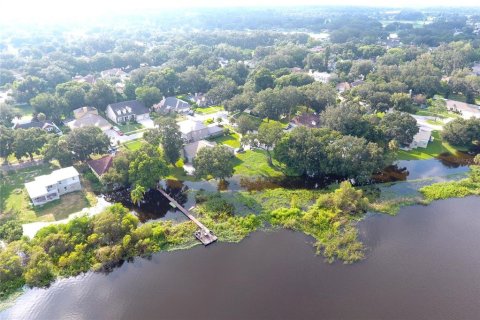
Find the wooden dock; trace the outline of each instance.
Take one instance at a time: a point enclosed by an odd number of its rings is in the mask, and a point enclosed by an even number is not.
[[[191,214],[190,215],[189,211],[182,206],[174,199],[167,193],[161,188],[159,186],[158,191],[163,195],[170,201],[170,205],[178,209],[179,210],[200,228],[194,234],[195,237],[206,246],[214,242],[218,239],[216,235],[205,226]]]

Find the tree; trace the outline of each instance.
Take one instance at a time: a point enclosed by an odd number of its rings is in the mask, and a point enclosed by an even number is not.
[[[330,170],[328,166],[326,148],[332,141],[342,136],[338,133],[325,128],[317,129],[311,129],[304,126],[300,126],[295,128],[281,139],[275,146],[274,151],[274,158],[285,166],[287,174],[306,176],[313,176],[318,177],[325,176]]]
[[[140,207],[140,204],[143,198],[146,191],[146,190],[143,186],[139,185],[136,185],[132,190],[130,194],[132,202]]]
[[[373,69],[373,63],[369,60],[356,60],[352,62],[352,66],[350,70],[350,76],[355,79],[361,77],[361,76],[366,77]]]
[[[162,178],[168,175],[169,171],[167,164],[163,158],[162,154],[159,152],[157,147],[151,146],[147,146],[147,147],[134,153],[132,161],[129,164],[128,172],[129,178],[129,183],[136,186],[141,186],[146,189],[154,188]]]
[[[211,176],[217,179],[224,180],[227,178],[232,176],[234,171],[234,164],[233,162],[234,156],[230,150],[226,146],[218,145],[212,148],[203,148],[199,150],[194,160],[195,173],[197,177],[205,177]]]
[[[18,129],[14,131],[14,139],[12,147],[14,155],[18,160],[25,156],[29,156],[32,161],[34,154],[40,154],[40,151],[45,144],[47,139],[47,135],[46,132],[39,128],[31,128],[27,129]]]
[[[31,249],[33,251],[32,253],[24,274],[26,284],[32,287],[41,287],[46,286],[52,282],[55,276],[54,267],[48,255],[44,252],[42,248],[36,246]]]
[[[273,88],[274,86],[274,81],[272,73],[267,69],[265,68],[259,68],[261,69],[256,69],[249,77],[251,80],[253,84],[254,90],[257,92],[264,90],[268,88]]]
[[[365,116],[366,111],[360,105],[353,103],[344,103],[336,107],[332,106],[326,108],[321,114],[321,119],[322,125],[332,130],[338,131],[345,135],[351,135],[361,137],[367,136],[372,127]]]
[[[3,86],[8,83],[12,83],[15,79],[14,73],[9,70],[5,69],[0,69],[0,86]]]
[[[398,142],[401,146],[408,146],[413,140],[413,138],[419,131],[416,120],[410,114],[396,111],[394,112],[385,114],[385,115],[380,121],[380,128],[385,136],[387,140],[394,140]]]
[[[105,110],[108,104],[114,103],[116,100],[116,95],[114,90],[112,86],[106,83],[101,81],[97,81],[91,90],[87,93],[86,98],[86,102],[90,105],[98,108],[102,110]]]
[[[36,113],[42,113],[52,118],[59,119],[60,117],[59,106],[59,102],[57,98],[53,95],[49,93],[41,93],[30,100],[30,104],[34,109]]]
[[[475,163],[473,164],[480,166],[480,154],[477,154],[474,158],[473,162]]]
[[[60,137],[56,135],[51,135],[47,138],[47,142],[44,146],[41,152],[44,157],[44,160],[49,161],[53,160],[53,159],[57,160],[62,167],[71,166],[73,163],[73,154],[64,136]]]
[[[27,76],[24,80],[20,81],[15,81],[13,86],[14,90],[14,95],[17,101],[17,102],[24,103],[28,101],[42,92],[46,90],[47,82],[37,77],[33,76]]]
[[[450,122],[445,125],[441,134],[443,139],[450,143],[454,145],[463,146],[469,146],[474,141],[480,141],[480,119],[473,118],[466,120],[462,118],[458,118]]]
[[[262,123],[259,128],[257,134],[251,134],[245,137],[247,141],[249,141],[250,145],[255,147],[260,148],[266,151],[268,158],[268,163],[273,166],[271,150],[282,138],[284,134],[283,127],[280,122],[268,122],[266,123]]]
[[[244,135],[248,133],[249,132],[257,130],[259,126],[259,123],[253,118],[252,117],[245,114],[241,114],[235,121],[237,130],[240,134]]]
[[[66,142],[68,147],[73,153],[74,157],[78,160],[83,161],[88,159],[92,153],[101,154],[106,153],[110,145],[110,140],[107,135],[102,132],[100,128],[96,127],[86,127],[82,128],[78,128],[73,130],[66,135]]]
[[[15,116],[15,112],[12,106],[9,105],[4,103],[0,103],[0,125],[11,127],[12,125],[12,120],[13,120]]]
[[[301,73],[295,73],[291,74],[285,75],[275,80],[275,86],[281,88],[291,86],[299,87],[307,85],[315,82],[314,78],[307,74]]]
[[[2,239],[6,241],[7,242],[11,242],[17,240],[21,238],[23,234],[23,230],[22,226],[18,221],[14,220],[8,220],[10,221],[3,222],[0,226],[0,239]]]
[[[14,152],[14,130],[7,127],[3,125],[0,125],[0,158],[1,156],[6,164],[8,156]]]
[[[152,106],[156,103],[157,103],[162,99],[162,95],[159,89],[155,87],[147,87],[143,86],[145,87],[138,87],[135,91],[136,98],[144,103],[147,108],[153,107]]]
[[[161,118],[156,121],[158,128],[149,130],[148,133],[146,131],[146,141],[152,143],[155,145],[161,144],[164,154],[164,156],[168,163],[175,164],[180,157],[180,153],[183,145],[183,141],[179,127],[176,122],[174,118]]]
[[[215,80],[210,90],[206,93],[207,98],[215,104],[222,104],[226,101],[234,96],[237,91],[238,87],[236,82],[229,78],[224,77]]]
[[[354,179],[361,182],[369,181],[372,174],[382,169],[385,165],[385,158],[383,150],[376,143],[368,142],[366,139],[352,136],[344,136],[331,142],[326,148],[326,152],[328,157],[330,173],[331,175],[341,177],[345,179]]]
[[[317,112],[321,112],[328,106],[332,106],[336,105],[337,94],[336,89],[332,86],[328,84],[324,84],[320,82],[314,82],[314,83],[301,87],[301,91],[302,91],[305,98],[305,104],[310,108]]]
[[[393,108],[398,111],[409,112],[411,112],[413,107],[412,104],[412,100],[409,94],[405,93],[393,93],[390,100],[393,105]]]

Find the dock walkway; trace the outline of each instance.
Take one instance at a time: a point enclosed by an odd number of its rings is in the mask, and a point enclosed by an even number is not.
[[[158,191],[168,199],[172,205],[178,209],[186,216],[197,225],[200,229],[195,232],[194,236],[206,246],[214,242],[218,239],[212,232],[191,214],[190,215],[189,211],[182,206],[174,199],[167,193],[161,188],[159,186]]]

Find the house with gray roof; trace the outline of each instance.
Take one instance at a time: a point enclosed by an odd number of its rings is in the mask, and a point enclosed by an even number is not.
[[[136,121],[145,120],[150,118],[149,111],[141,101],[135,100],[127,101],[107,105],[106,113],[107,117],[116,123],[124,123],[130,121]]]
[[[204,148],[212,148],[216,146],[216,142],[212,141],[203,140],[199,140],[185,145],[183,150],[184,152],[184,157],[187,161],[188,163],[192,163],[198,152],[199,151]]]
[[[173,97],[165,97],[157,104],[153,105],[153,109],[157,112],[165,114],[172,112],[181,113],[186,113],[190,112],[191,108],[190,104],[187,102],[172,96]]]
[[[187,142],[193,142],[208,138],[215,137],[219,136],[223,134],[223,128],[219,127],[215,125],[206,126],[202,121],[189,120],[185,120],[177,123],[183,139]]]
[[[16,129],[22,129],[39,128],[43,130],[48,133],[55,133],[61,136],[62,132],[53,122],[49,121],[31,121],[29,122],[24,123],[18,122],[14,123],[13,127],[11,128]]]

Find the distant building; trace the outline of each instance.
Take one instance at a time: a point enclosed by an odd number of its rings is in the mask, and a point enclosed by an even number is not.
[[[296,126],[305,126],[311,128],[316,128],[320,127],[320,118],[317,114],[309,113],[304,113],[300,115],[293,118],[291,122]]]
[[[474,76],[475,75],[480,76],[480,62],[478,62],[474,64],[472,68]]]
[[[358,80],[356,80],[351,83],[350,82],[350,87],[353,88],[361,85],[365,83],[365,81],[360,79]]]
[[[111,129],[112,125],[105,119],[99,115],[97,109],[92,107],[83,107],[73,110],[75,120],[68,122],[67,125],[72,130],[79,128],[88,127],[97,127],[104,131]]]
[[[100,72],[100,74],[102,79],[105,79],[118,78],[123,81],[124,80],[126,80],[129,76],[126,72],[119,68],[114,68],[106,70]]]
[[[212,141],[203,140],[199,140],[185,145],[184,149],[184,157],[187,161],[188,163],[192,163],[198,152],[200,150],[204,148],[212,148],[217,145],[216,144],[216,143]]]
[[[81,83],[87,83],[92,84],[92,85],[96,83],[96,80],[94,76],[89,74],[90,75],[82,76],[78,75],[72,78],[72,80]]]
[[[321,72],[309,70],[309,72],[308,74],[314,78],[314,80],[319,82],[326,83],[330,82],[331,78],[332,78],[332,74],[325,72]]]
[[[219,136],[223,134],[223,129],[215,125],[207,126],[202,122],[200,121],[189,120],[185,120],[177,123],[183,139],[187,142],[193,142],[208,138],[213,137]]]
[[[150,118],[149,111],[141,101],[135,100],[127,101],[107,105],[106,113],[107,117],[116,123],[124,123],[130,121],[134,121],[145,120]]]
[[[212,104],[211,100],[206,97],[207,96],[201,93],[196,93],[193,95],[188,96],[189,100],[193,101],[194,103],[200,107],[207,107],[212,105]]]
[[[87,161],[87,164],[90,168],[96,177],[99,179],[112,167],[114,158],[112,155],[108,155],[98,159]]]
[[[182,113],[189,113],[191,109],[191,107],[189,103],[175,97],[164,97],[159,103],[152,106],[153,110],[160,113],[166,114],[171,112]]]
[[[53,122],[49,121],[29,121],[31,122],[22,123],[18,122],[14,124],[12,128],[15,129],[22,129],[39,128],[49,133],[55,133],[60,135],[63,133],[62,132]]]
[[[43,175],[35,178],[35,180],[31,182],[25,183],[25,187],[32,201],[35,206],[40,205],[59,199],[61,195],[72,192],[77,191],[82,189],[78,171],[73,167],[67,167],[53,171],[50,175]]]
[[[351,87],[349,83],[347,82],[341,82],[336,85],[336,88],[339,93],[342,93],[350,89]]]

